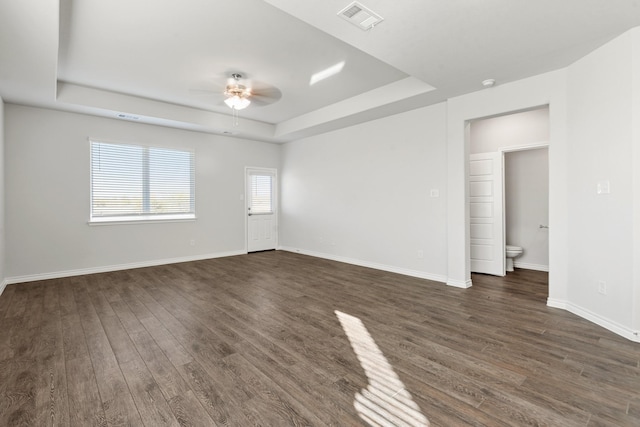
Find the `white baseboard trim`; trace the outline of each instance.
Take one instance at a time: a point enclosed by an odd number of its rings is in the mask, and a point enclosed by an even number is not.
[[[449,286],[466,289],[466,288],[470,288],[472,285],[472,281],[473,280],[469,279],[465,281],[462,281],[450,279],[445,283]]]
[[[583,318],[623,337],[635,342],[640,342],[640,331],[635,331],[601,316],[588,310],[566,301],[548,298],[547,303],[548,307],[563,309]]]
[[[514,261],[514,267],[519,268],[538,271],[549,272],[549,266],[547,265],[542,265],[526,263],[522,263],[520,262]]]
[[[192,256],[166,259],[146,261],[141,262],[106,266],[88,268],[55,272],[20,276],[6,278],[3,284],[2,291],[5,285],[10,284],[21,283],[84,275],[148,267],[209,259],[233,256],[242,255],[248,253],[242,250]]]
[[[383,264],[374,263],[357,259],[350,258],[323,253],[301,249],[290,247],[282,246],[277,248],[284,251],[296,253],[335,261],[389,272],[410,276],[438,282],[447,283],[447,278],[444,276],[427,273],[420,271],[396,267]]]
[[[0,296],[1,296],[4,290],[9,283],[8,283],[6,279],[1,282],[3,283],[0,283]]]

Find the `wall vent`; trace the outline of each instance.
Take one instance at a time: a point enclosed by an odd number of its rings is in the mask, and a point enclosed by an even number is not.
[[[383,18],[360,3],[356,1],[354,1],[338,13],[339,16],[363,30],[369,30],[383,21]]]

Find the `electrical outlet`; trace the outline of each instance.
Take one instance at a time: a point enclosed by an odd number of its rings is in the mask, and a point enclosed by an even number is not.
[[[196,245],[196,241],[195,239],[191,239],[189,243],[190,243],[190,246],[194,246]]]
[[[417,253],[417,258],[419,259],[423,259],[424,257],[424,251],[422,250],[418,250]]]
[[[608,294],[607,293],[607,286],[606,282],[602,281],[598,281],[598,293],[604,295]]]

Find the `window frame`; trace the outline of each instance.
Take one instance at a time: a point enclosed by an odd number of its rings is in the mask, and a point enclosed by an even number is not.
[[[87,223],[91,225],[132,224],[168,222],[190,222],[196,220],[196,168],[195,150],[187,148],[178,148],[171,146],[145,144],[137,142],[128,142],[112,141],[100,138],[89,138],[89,219]],[[94,216],[94,185],[93,162],[94,144],[120,145],[130,147],[142,148],[144,153],[143,164],[141,165],[142,199],[143,210],[147,211],[139,214]],[[148,166],[150,149],[169,150],[190,154],[190,180],[189,184],[190,192],[190,212],[180,213],[155,213],[149,212],[151,195],[150,184],[150,171]]]
[[[249,194],[250,200],[248,200],[248,213],[253,216],[254,215],[273,215],[275,212],[275,181],[276,177],[274,172],[265,170],[251,169],[253,170],[249,170],[248,175],[250,179],[254,177],[263,177],[268,176],[270,180],[269,181],[269,202],[270,211],[254,211],[251,209],[254,205],[255,198],[253,193],[254,187],[251,181],[249,183],[250,192]]]

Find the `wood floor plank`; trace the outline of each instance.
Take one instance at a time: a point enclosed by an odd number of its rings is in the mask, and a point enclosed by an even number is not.
[[[7,286],[0,298],[0,425],[179,425],[184,426],[387,425],[404,420],[416,427],[424,416],[432,426],[518,426],[522,425],[595,426],[640,426],[640,344],[624,339],[566,311],[546,307],[548,273],[517,269],[504,277],[473,275],[473,288],[460,289],[421,279],[280,251],[260,253]],[[367,332],[367,337],[348,334],[336,311],[358,318]],[[363,351],[362,342],[374,342],[376,349]]]
[[[129,296],[124,300],[129,308],[136,318],[144,327],[174,366],[181,366],[194,360],[186,350],[175,338],[170,331],[166,329],[162,323],[151,311],[152,310],[159,312],[161,316],[167,315],[158,303],[142,290],[134,292],[128,289]],[[151,308],[151,310],[142,302],[144,299]]]
[[[103,406],[106,420],[108,425],[141,425],[142,421],[121,370],[113,350],[87,292],[85,288],[77,288],[74,293],[85,336],[86,343],[94,370],[95,376]]]
[[[150,293],[143,289],[138,289],[133,293],[155,317],[144,316],[141,321],[183,377],[194,391],[202,405],[213,419],[234,419],[233,425],[247,425],[254,416],[247,418],[246,412],[247,402],[252,397],[252,393],[236,382],[230,372],[219,361],[217,357],[212,358],[210,353],[199,345],[200,341],[192,334],[157,301]],[[222,387],[227,390],[226,395],[220,395],[216,388]],[[224,404],[235,409],[235,411],[228,411],[224,408]],[[174,329],[175,333],[167,334],[167,327]],[[217,387],[211,387],[211,382]],[[181,364],[181,360],[187,363]],[[215,377],[215,381],[210,380]]]
[[[258,369],[237,353],[224,358],[224,365],[245,387],[250,388],[254,391],[251,404],[260,408],[260,418],[266,421],[271,425],[294,425],[298,426],[313,425],[320,425],[324,423],[311,410],[292,398]]]
[[[13,296],[17,287],[18,286],[12,285],[7,285],[4,290],[0,296],[0,319],[4,318],[12,305]]]
[[[138,411],[145,424],[152,426],[175,426],[179,425],[166,400],[162,394],[155,380],[140,356],[128,333],[124,329],[117,316],[108,314],[100,317],[101,322],[118,362],[118,365],[127,384]]]
[[[61,312],[67,313],[61,319],[61,326],[63,337],[64,356],[67,379],[67,387],[70,425],[95,425],[105,427],[107,423],[94,372],[86,342],[80,316],[76,311],[75,300],[73,296],[73,284],[61,286],[59,294],[61,298]],[[64,301],[69,298],[74,302]]]
[[[255,366],[260,366],[262,373],[268,377],[290,396],[297,396],[300,401],[308,407],[314,407],[316,415],[325,425],[359,425],[360,421],[351,410],[353,402],[353,395],[339,394],[338,389],[327,377],[320,376],[313,371],[297,364],[282,364],[273,359],[256,347],[248,342],[244,342],[239,348],[239,353],[249,362]]]
[[[253,416],[248,417],[245,408],[251,397],[241,393],[234,392],[224,393],[225,387],[231,387],[232,390],[236,390],[236,385],[226,379],[224,375],[216,375],[215,370],[212,375],[204,368],[195,360],[177,368],[211,418],[216,421],[219,425],[254,425]]]
[[[278,350],[281,354],[292,353],[312,354],[316,355],[316,364],[319,370],[324,367],[324,374],[336,378],[340,375],[339,366],[333,362],[337,360],[344,364],[345,360],[334,351],[328,351],[326,347],[318,348],[315,343],[320,340],[312,335],[313,330],[307,328],[301,333],[300,329],[291,323],[296,319],[283,317],[279,311],[271,308],[267,313],[264,309],[250,318],[244,317],[246,322],[243,328],[235,332],[227,333],[235,338],[238,334],[243,335],[249,330],[256,331],[267,339],[278,344]],[[183,299],[182,303],[192,312],[200,307]],[[210,319],[210,324],[214,324],[218,330],[220,323],[224,325],[224,321]],[[222,309],[237,315],[237,311],[223,304]],[[168,298],[172,301],[179,300],[179,296],[173,292]],[[236,309],[244,305],[238,300],[233,302]],[[251,313],[250,307],[244,307],[242,311],[246,313]],[[289,328],[283,330],[281,325],[290,324]],[[325,345],[331,342],[324,340]],[[205,314],[201,315],[205,318],[209,317]],[[341,372],[346,373],[349,368]],[[287,351],[288,347],[292,350]]]
[[[64,356],[62,323],[58,306],[57,286],[50,286],[45,288],[44,320],[40,328],[40,335],[37,342],[38,386],[36,398],[36,424],[43,426],[56,426],[69,424],[69,411],[66,368]]]
[[[66,367],[68,372],[67,383],[70,425],[86,425],[107,426],[107,422],[106,417],[100,397],[92,364],[89,356],[72,359],[66,362]]]
[[[199,425],[203,424],[215,425],[214,421],[210,417],[198,401],[194,394],[177,370],[143,326],[122,300],[118,301],[112,299],[110,303],[130,338],[142,360],[158,385],[170,408],[179,424],[183,426]]]
[[[7,292],[5,291],[1,297],[4,298],[6,293],[6,297],[11,297],[11,304],[7,305],[7,309],[4,318],[18,318],[22,316],[27,307],[28,294],[29,286],[25,284],[19,286],[17,285],[11,285],[11,287],[14,287],[14,292]]]
[[[37,360],[29,350],[33,347],[37,334],[35,329],[25,329],[17,327],[11,329],[10,344],[11,348],[10,357],[0,361],[0,395],[2,399],[0,403],[0,425],[33,425],[35,421],[35,398],[37,391],[38,376],[37,371]]]

